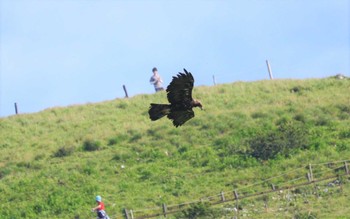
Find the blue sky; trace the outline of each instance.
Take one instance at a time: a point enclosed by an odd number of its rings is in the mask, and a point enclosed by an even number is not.
[[[157,66],[166,86],[171,81],[171,77],[184,68],[192,72],[198,85],[212,85],[212,75],[215,75],[217,83],[227,83],[237,81],[250,81],[268,79],[268,75],[265,60],[269,59],[275,78],[319,78],[342,73],[349,76],[350,67],[350,0],[261,0],[233,1],[188,0],[186,1],[108,0],[0,0],[1,7],[0,84],[0,118],[14,113],[14,102],[18,103],[20,112],[25,113],[35,112],[52,107],[103,101],[123,97],[122,84],[126,85],[130,95],[155,92],[149,82],[152,67]]]

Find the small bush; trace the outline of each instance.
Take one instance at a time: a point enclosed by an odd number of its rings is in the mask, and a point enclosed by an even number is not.
[[[307,119],[306,118],[304,114],[298,114],[294,116],[294,119],[297,121],[305,123]]]
[[[92,175],[96,173],[96,171],[94,167],[90,166],[87,166],[83,168],[83,173],[85,173],[87,175]]]
[[[291,94],[292,93],[296,93],[300,94],[306,91],[310,91],[310,88],[300,86],[296,86],[290,89]]]
[[[143,159],[147,159],[148,163],[149,162],[166,157],[166,154],[162,151],[159,149],[148,149],[150,150],[146,150],[140,154],[140,157]]]
[[[316,126],[328,126],[332,123],[332,119],[329,117],[322,116],[324,117],[319,117],[315,123]]]
[[[142,138],[142,134],[138,133],[134,134],[130,139],[129,142],[131,143],[136,142],[140,139]]]
[[[101,149],[101,142],[97,141],[87,140],[85,142],[84,140],[83,146],[83,150],[86,151],[96,151]]]
[[[140,176],[139,177],[141,181],[144,181],[150,179],[152,176],[152,172],[148,170],[143,170],[140,172]]]
[[[55,157],[65,157],[70,155],[74,152],[74,148],[72,147],[62,147],[58,149],[53,155]]]
[[[308,145],[308,137],[307,130],[305,130],[305,126],[303,126],[299,123],[293,122],[287,122],[279,125],[278,129],[270,132],[266,134],[262,134],[250,140],[249,143],[251,151],[251,156],[261,160],[266,160],[275,158],[277,155],[288,156],[293,149],[305,149]]]
[[[343,104],[339,104],[337,107],[340,111],[345,113],[350,114],[350,106]]]
[[[118,161],[125,161],[131,158],[131,155],[129,153],[125,152],[119,152],[119,153],[114,155],[113,160]]]
[[[291,94],[292,93],[296,93],[300,91],[301,89],[301,88],[297,86],[290,89]]]
[[[264,118],[268,117],[268,114],[260,112],[255,112],[251,114],[251,116],[253,119]]]
[[[11,171],[8,169],[1,169],[0,172],[0,179],[4,178],[6,175],[10,174]]]
[[[17,167],[23,168],[21,167],[25,168],[29,168],[28,169],[32,167],[32,164],[29,162],[22,161],[18,163],[17,162]]]
[[[293,218],[298,219],[311,219],[318,218],[317,214],[313,212],[305,212],[295,211],[294,214]]]
[[[190,219],[203,218],[218,218],[220,213],[210,208],[210,204],[209,203],[205,203],[199,202],[201,203],[192,204],[191,207],[182,211],[181,214],[177,215],[176,218],[186,218]]]
[[[127,136],[123,135],[120,135],[116,136],[112,138],[109,139],[108,144],[110,146],[119,144],[127,139]]]
[[[338,152],[347,151],[350,147],[350,146],[344,143],[340,143],[342,144],[337,145],[337,150]]]
[[[36,161],[41,160],[45,158],[45,155],[43,154],[39,154],[35,156],[34,160]]]
[[[40,203],[38,203],[34,205],[33,208],[33,209],[36,214],[40,214],[41,213],[45,210],[46,210],[46,206]]]
[[[350,129],[348,130],[344,130],[339,132],[339,138],[341,139],[345,139],[350,138]]]
[[[125,102],[120,102],[117,106],[117,108],[124,109],[126,109],[128,106],[129,105]]]
[[[178,148],[178,152],[179,154],[183,154],[188,151],[189,147],[188,149],[188,146],[184,145],[186,146],[181,146]]]

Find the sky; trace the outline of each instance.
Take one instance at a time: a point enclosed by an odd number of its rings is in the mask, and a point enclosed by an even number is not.
[[[31,113],[54,107],[98,102],[124,97],[123,84],[127,87],[129,96],[146,93],[153,93],[154,89],[149,82],[153,67],[157,67],[166,87],[174,76],[185,67],[195,76],[195,85],[213,85],[213,74],[217,83],[229,83],[237,81],[246,81],[267,80],[269,77],[266,65],[266,59],[270,62],[274,78],[279,79],[291,78],[296,79],[328,77],[339,73],[350,76],[350,0],[215,0],[181,0],[175,1],[145,0],[0,0],[1,14],[0,23],[0,117],[6,117],[14,114],[14,102],[18,103],[19,113]]]

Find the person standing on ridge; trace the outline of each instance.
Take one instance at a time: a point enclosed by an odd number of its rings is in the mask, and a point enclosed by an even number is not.
[[[153,75],[150,79],[150,83],[153,84],[156,92],[162,91],[165,89],[162,86],[163,81],[162,80],[158,73],[158,71],[156,67],[155,67],[152,69]]]
[[[105,211],[105,207],[103,201],[102,203],[102,199],[101,196],[97,195],[95,199],[98,205],[94,208],[92,208],[92,212],[93,211],[97,213],[97,219],[110,219],[106,212]]]

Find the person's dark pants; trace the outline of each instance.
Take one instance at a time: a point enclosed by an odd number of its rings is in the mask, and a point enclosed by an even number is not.
[[[165,89],[162,87],[158,88],[155,88],[156,92],[163,91]]]

